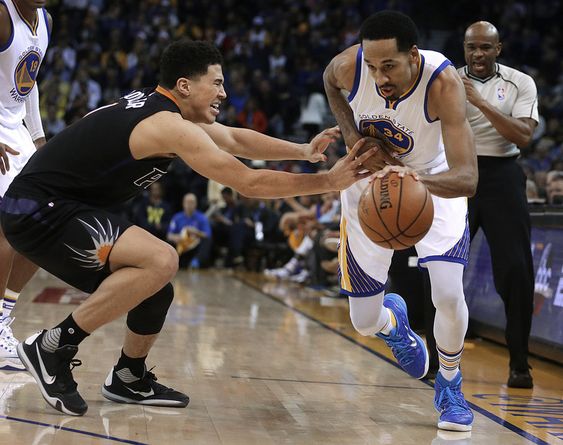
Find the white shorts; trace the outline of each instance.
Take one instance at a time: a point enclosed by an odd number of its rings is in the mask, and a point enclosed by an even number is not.
[[[361,194],[369,182],[369,177],[356,183],[346,190],[341,192],[342,210],[340,233],[339,261],[340,269],[340,285],[343,294],[358,297],[376,295],[384,290],[394,250],[381,247],[372,242],[363,232],[359,223],[357,212],[358,203]],[[415,245],[418,256],[418,263],[421,268],[429,261],[450,261],[467,265],[469,250],[469,230],[467,222],[467,198],[443,198],[432,195],[434,210],[434,221],[427,235]]]
[[[13,129],[4,127],[0,125],[0,142],[19,152],[19,155],[7,154],[9,159],[10,169],[3,176],[0,172],[0,197],[3,197],[6,191],[13,180],[22,169],[36,150],[35,146],[28,131],[23,124]]]

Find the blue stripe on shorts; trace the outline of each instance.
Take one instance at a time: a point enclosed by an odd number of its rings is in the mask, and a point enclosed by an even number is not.
[[[351,297],[364,297],[376,295],[384,291],[386,285],[376,280],[363,271],[355,259],[349,247],[349,243],[346,243],[346,257],[345,259],[348,273],[346,278],[350,281],[350,289],[346,289],[342,287],[342,273],[340,265],[338,271],[339,281],[341,284],[341,293]]]
[[[448,251],[441,255],[435,255],[426,257],[418,260],[418,266],[421,267],[425,263],[432,261],[443,261],[460,263],[467,267],[470,247],[470,240],[469,225],[466,218],[466,223],[464,233],[456,244]]]

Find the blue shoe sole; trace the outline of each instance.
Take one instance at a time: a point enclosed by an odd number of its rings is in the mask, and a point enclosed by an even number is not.
[[[458,431],[462,432],[471,431],[472,429],[472,424],[468,424],[468,425],[457,423],[445,421],[439,421],[437,425],[440,429],[444,430],[453,431]]]

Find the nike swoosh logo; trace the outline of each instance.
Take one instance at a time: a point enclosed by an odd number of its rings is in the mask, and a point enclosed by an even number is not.
[[[43,331],[39,331],[37,332],[25,340],[24,343],[27,345],[32,345],[33,343],[36,339],[41,333]]]
[[[46,384],[50,385],[54,383],[56,378],[55,376],[51,376],[47,371],[42,359],[41,356],[37,342],[35,345],[41,372],[42,377]]]
[[[153,389],[151,387],[151,390],[149,392],[137,391],[134,390],[126,386],[125,386],[130,392],[140,395],[144,397],[149,397],[154,395],[155,394]]]
[[[412,347],[416,347],[417,346],[417,342],[416,339],[409,334],[407,334],[410,340],[412,341],[411,344]]]

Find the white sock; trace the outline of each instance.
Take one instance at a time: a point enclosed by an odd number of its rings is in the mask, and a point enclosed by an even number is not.
[[[2,308],[2,313],[0,316],[0,321],[10,316],[13,309],[19,296],[19,293],[9,290],[11,289],[6,289],[5,295],[3,299]]]
[[[391,330],[395,328],[397,324],[396,319],[394,314],[389,308],[385,308],[388,314],[388,320],[387,322],[381,330],[380,333],[384,334],[385,335],[389,335],[391,331]]]
[[[461,359],[463,348],[458,351],[453,353],[445,351],[437,346],[437,349],[439,361],[439,372],[446,380],[450,381],[454,379],[459,371],[459,366]]]

